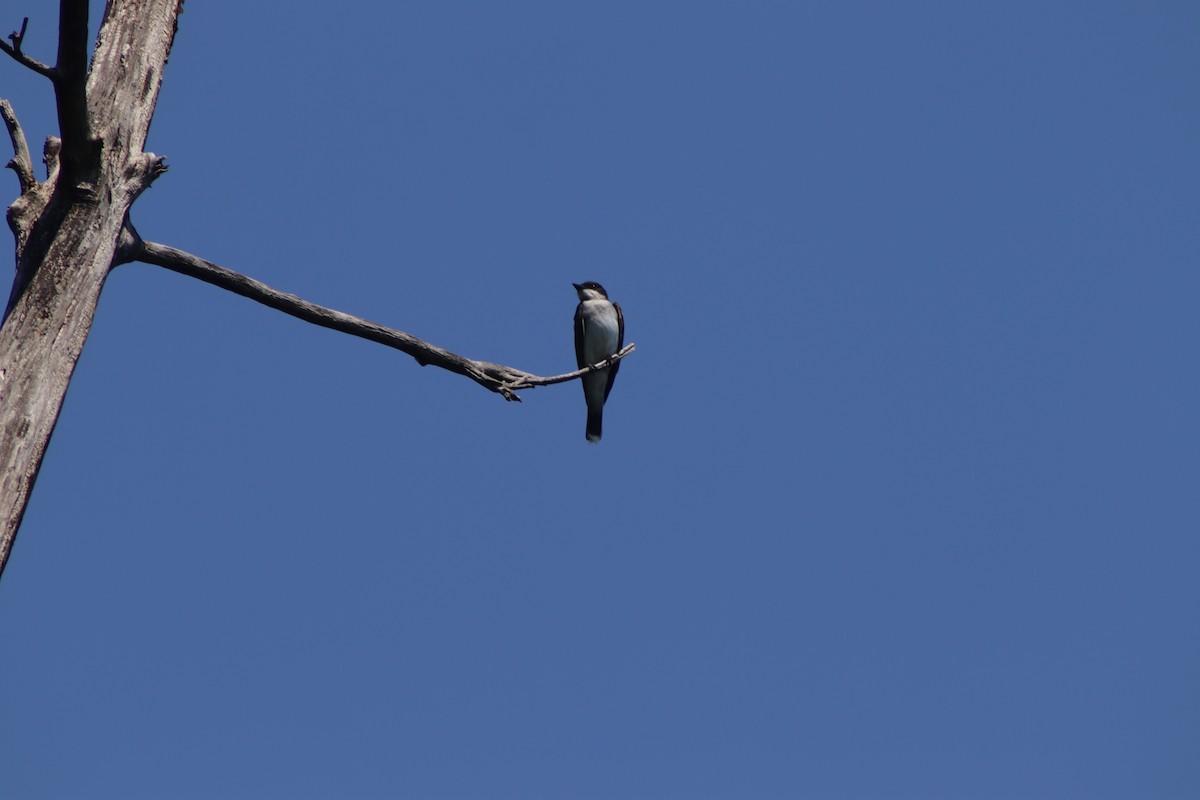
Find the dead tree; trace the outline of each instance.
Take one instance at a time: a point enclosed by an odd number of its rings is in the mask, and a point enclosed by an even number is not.
[[[420,363],[456,372],[509,400],[519,400],[518,390],[568,381],[616,362],[634,349],[632,344],[600,363],[560,376],[540,377],[512,367],[468,359],[404,333],[299,299],[175,248],[142,240],[129,220],[130,208],[143,191],[167,170],[164,159],[143,149],[182,7],[182,0],[108,0],[90,66],[87,59],[88,0],[60,0],[58,54],[53,67],[22,51],[28,18],[0,47],[18,63],[49,79],[55,94],[60,137],[48,137],[44,150],[46,179],[37,181],[24,133],[9,102],[0,99],[0,107],[15,155],[8,165],[17,175],[21,194],[8,208],[8,221],[16,240],[16,271],[0,334],[0,574],[4,569],[78,359],[89,332],[105,279],[112,267],[134,260],[160,266],[206,281],[312,323],[375,341],[410,355]]]

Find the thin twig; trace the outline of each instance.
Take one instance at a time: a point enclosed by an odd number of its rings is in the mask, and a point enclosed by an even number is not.
[[[23,53],[22,45],[29,19],[25,16],[20,31],[11,33],[8,38],[12,41],[11,45],[0,39],[0,48],[15,60],[28,68],[52,80],[57,80],[57,70]]]
[[[345,313],[314,304],[180,250],[164,245],[142,240],[130,226],[123,232],[119,262],[138,261],[159,266],[207,282],[311,323],[386,345],[412,356],[419,364],[436,366],[467,377],[511,401],[519,401],[518,390],[568,381],[615,363],[635,349],[633,343],[598,363],[571,373],[550,377],[540,377],[513,367],[469,359],[433,345],[407,333],[389,328]]]
[[[5,165],[16,173],[20,183],[21,193],[24,194],[37,185],[27,141],[19,122],[9,101],[5,99],[0,99],[0,115],[2,115],[10,137],[14,151],[14,157]]]
[[[635,343],[630,343],[617,352],[598,362],[572,372],[550,377],[541,377],[530,375],[506,384],[510,390],[518,390],[561,383],[576,379],[595,371],[609,367],[616,363],[636,349]]]

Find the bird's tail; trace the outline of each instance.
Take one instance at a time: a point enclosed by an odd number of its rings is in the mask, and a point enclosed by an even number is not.
[[[589,409],[587,417],[586,430],[586,438],[588,442],[595,443],[600,441],[602,433],[602,409],[594,410]]]

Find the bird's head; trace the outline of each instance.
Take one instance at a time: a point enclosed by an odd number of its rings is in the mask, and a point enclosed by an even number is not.
[[[599,299],[607,299],[607,294],[605,290],[599,283],[592,281],[587,281],[581,284],[572,284],[576,290],[580,301]]]

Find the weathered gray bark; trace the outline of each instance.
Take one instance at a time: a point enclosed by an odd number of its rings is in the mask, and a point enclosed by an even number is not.
[[[22,195],[10,209],[9,217],[18,245],[16,282],[0,337],[0,571],[5,565],[78,358],[90,329],[104,280],[111,266],[127,212],[136,198],[162,170],[161,160],[142,150],[156,103],[163,70],[173,41],[180,7],[178,0],[109,0],[89,71],[87,67],[87,0],[61,0],[58,64],[49,72],[57,99],[61,144],[48,147],[49,176],[44,183],[22,187]],[[23,184],[31,166],[16,167]]]

